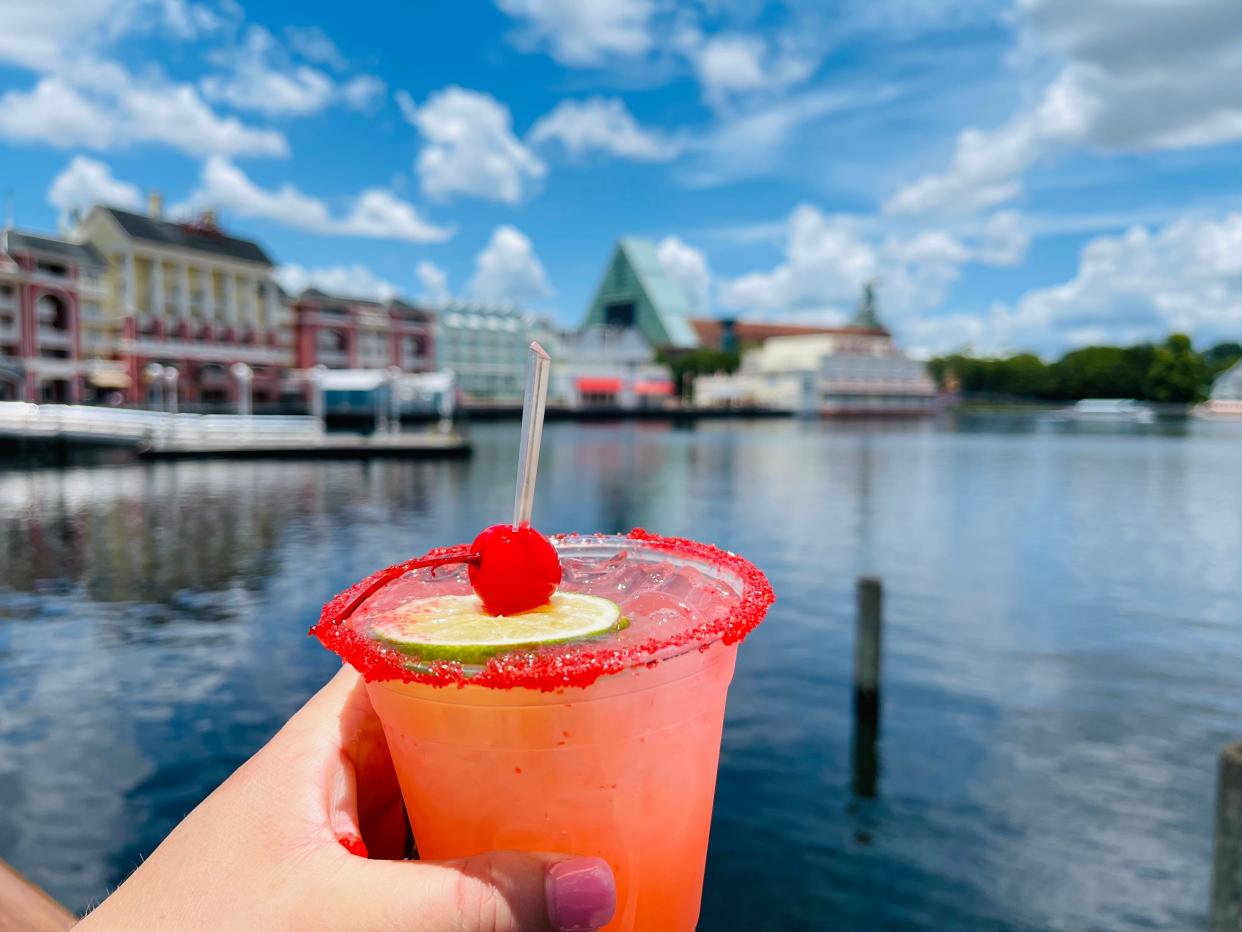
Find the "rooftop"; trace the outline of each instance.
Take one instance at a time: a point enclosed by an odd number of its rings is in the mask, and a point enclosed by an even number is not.
[[[836,326],[821,326],[745,321],[735,321],[733,325],[734,333],[739,344],[762,342],[772,337],[827,335],[861,335],[881,337],[889,336],[889,332],[882,327]],[[719,319],[703,318],[692,318],[690,322],[703,346],[720,346],[725,321]]]
[[[76,243],[51,237],[10,228],[0,232],[0,249],[7,253],[24,252],[55,256],[59,258],[97,267],[106,267],[106,260],[93,245]]]
[[[135,239],[196,251],[206,252],[269,266],[274,265],[271,259],[257,242],[228,235],[209,222],[172,221],[105,206],[95,208],[109,214],[127,234]]]

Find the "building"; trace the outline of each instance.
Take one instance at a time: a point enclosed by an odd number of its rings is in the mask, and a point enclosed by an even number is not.
[[[635,330],[604,327],[589,327],[580,331],[564,334],[554,343],[554,365],[550,374],[549,401],[551,405],[572,409],[602,408],[627,410],[662,408],[670,404],[675,393],[669,368],[656,362],[653,349]]]
[[[77,403],[100,389],[127,388],[127,380],[121,366],[96,359],[91,331],[84,332],[83,324],[93,324],[101,318],[106,261],[94,247],[13,229],[0,231],[0,400]]]
[[[695,403],[706,406],[755,406],[835,416],[852,415],[920,415],[934,412],[937,390],[924,364],[903,354],[877,316],[872,287],[868,285],[855,318],[846,327],[822,328],[811,334],[772,336],[743,353],[738,374],[703,376],[695,381]]]
[[[626,237],[618,242],[589,308],[583,326],[637,330],[652,347],[689,350],[698,347],[699,339],[690,321],[688,304],[680,288],[668,274],[658,256],[654,245],[646,240]]]
[[[435,329],[436,360],[438,367],[453,372],[464,403],[478,405],[520,405],[524,394],[530,341],[538,339],[557,358],[559,351],[553,351],[556,334],[550,324],[527,312],[462,305],[450,305],[440,310]]]
[[[852,326],[847,328],[809,325],[801,325],[738,320],[731,318],[692,318],[691,323],[702,346],[724,350],[742,350],[761,345],[773,337],[804,336],[831,336],[865,334],[867,330]],[[873,331],[874,335],[886,336],[888,332],[880,328]]]
[[[291,302],[295,336],[294,366],[301,371],[321,365],[333,369],[381,370],[394,367],[413,373],[430,371],[434,366],[433,312],[407,304],[395,298],[385,301],[330,295],[316,289],[308,289]]]
[[[258,243],[224,233],[209,212],[189,222],[164,219],[160,197],[153,195],[147,215],[96,204],[79,224],[74,238],[95,248],[106,260],[102,314],[97,321],[83,317],[83,347],[88,359],[115,359],[123,364],[128,380],[126,400],[139,403],[149,398],[144,373],[151,362],[177,368],[179,395],[183,402],[217,404],[234,399],[240,387],[229,371],[236,363],[246,363],[253,373],[251,391],[256,402],[279,400],[283,375],[292,362],[291,328],[284,298],[273,277],[273,262]]]

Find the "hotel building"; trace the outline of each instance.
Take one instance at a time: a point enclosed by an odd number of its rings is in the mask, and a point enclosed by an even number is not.
[[[149,212],[145,215],[97,204],[80,223],[74,237],[94,248],[105,260],[103,314],[97,319],[83,318],[83,352],[87,359],[115,358],[123,363],[128,380],[126,400],[139,403],[148,397],[143,372],[150,363],[175,366],[179,374],[179,395],[184,402],[213,404],[233,400],[238,389],[229,367],[244,362],[253,370],[252,394],[256,402],[273,402],[280,398],[282,377],[292,361],[292,335],[286,303],[274,279],[272,261],[258,243],[223,233],[209,212],[189,222],[163,219],[160,199],[153,195]]]
[[[92,395],[95,390],[126,387],[124,372],[117,364],[96,361],[84,325],[99,320],[103,314],[105,260],[93,247],[8,228],[0,233],[0,400],[76,403]]]

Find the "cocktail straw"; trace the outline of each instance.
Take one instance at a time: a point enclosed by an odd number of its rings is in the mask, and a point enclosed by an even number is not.
[[[547,394],[551,360],[545,350],[536,342],[531,342],[528,376],[524,400],[513,524],[517,528],[529,525],[531,520]]]

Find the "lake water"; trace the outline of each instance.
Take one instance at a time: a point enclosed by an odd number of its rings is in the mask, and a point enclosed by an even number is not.
[[[701,926],[705,929],[1188,929],[1206,925],[1216,750],[1242,732],[1242,426],[1198,423],[1143,433],[1060,432],[1030,418],[966,417],[936,425],[877,426],[784,422],[548,426],[535,521],[544,531],[646,529],[708,540],[748,556],[769,574],[780,602],[743,647],[730,697]],[[261,744],[333,670],[336,660],[305,634],[326,598],[374,569],[437,545],[467,540],[511,511],[516,424],[476,426],[471,462],[367,463],[193,462],[55,471],[0,471],[0,855],[77,911],[121,880],[197,802]],[[860,573],[882,576],[886,594],[883,730],[875,797],[855,794],[851,778],[852,587]]]

